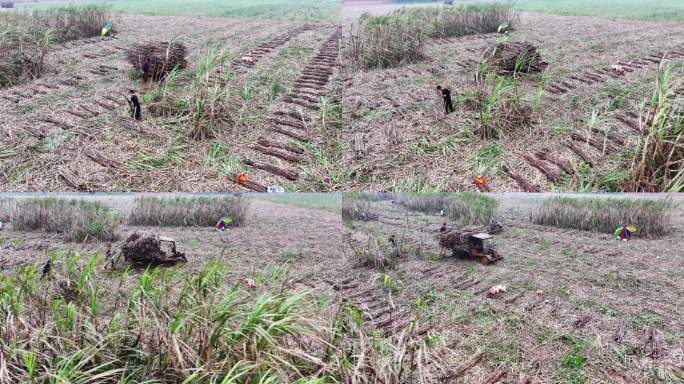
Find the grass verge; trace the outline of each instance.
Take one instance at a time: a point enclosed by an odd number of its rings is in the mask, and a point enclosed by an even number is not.
[[[525,11],[531,11],[562,15],[577,15],[646,20],[671,21],[684,20],[684,3],[678,0],[650,0],[647,7],[642,0],[603,0],[599,2],[592,0],[519,0],[515,2],[516,8]]]
[[[198,0],[194,1],[174,0],[148,0],[144,1],[128,0],[118,0],[114,2],[107,0],[80,0],[79,4],[93,4],[98,5],[111,4],[114,10],[122,13],[166,16],[175,15],[202,16],[245,17],[296,20],[333,20],[340,17],[340,0],[233,0],[229,1],[219,0]],[[63,5],[71,3],[71,0],[53,0],[53,1],[35,4],[29,2],[21,5],[25,7],[44,7],[52,5]]]
[[[282,204],[286,204],[301,207],[326,211],[339,214],[342,202],[341,195],[334,193],[286,193],[284,194],[249,194],[251,198]]]

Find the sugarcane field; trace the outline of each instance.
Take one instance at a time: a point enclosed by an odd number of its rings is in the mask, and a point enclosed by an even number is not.
[[[0,0],[0,384],[684,384],[684,0]]]
[[[684,267],[681,254],[684,226],[681,195],[491,194],[465,193],[437,194],[351,193],[337,194],[0,194],[0,339],[0,382],[195,383],[478,383],[679,383],[684,377],[684,336],[682,325]]]
[[[369,347],[358,336],[340,337],[357,329],[343,329],[335,322],[352,322],[332,291],[319,288],[326,275],[330,280],[339,268],[328,268],[341,258],[341,195],[279,195],[273,198],[253,195],[65,194],[50,195],[14,194],[0,196],[0,351],[0,383],[176,383],[319,382],[312,378],[353,374],[354,368],[342,364],[347,342],[361,351]]]
[[[502,192],[566,191],[571,192],[681,192],[684,186],[681,168],[683,160],[682,129],[684,98],[684,31],[682,3],[669,1],[545,1],[523,0],[512,3],[457,1],[448,2],[380,2],[345,0],[343,7],[344,36],[342,53],[344,166],[350,191],[437,192],[469,191]]]
[[[165,15],[175,10],[173,1],[120,5],[140,8],[122,14],[117,8],[85,1],[72,6],[53,1],[37,2],[56,6],[40,8],[33,2],[18,2],[14,12],[0,12],[0,107],[2,114],[0,121],[0,191],[174,191],[178,192],[311,190],[321,191],[334,189],[327,176],[331,171],[317,161],[317,157],[339,156],[331,146],[341,119],[338,55],[341,30],[337,20],[340,5],[334,0],[300,0],[289,2],[266,0],[250,7],[248,2],[240,1],[224,5],[225,18],[208,8],[205,14]],[[178,12],[202,12],[193,9],[179,2]]]
[[[683,223],[682,196],[625,196],[534,194],[515,193],[486,195],[473,193],[434,194],[344,193],[342,205],[344,255],[354,265],[352,273],[344,273],[331,283],[340,296],[358,310],[360,319],[379,335],[407,343],[413,339],[413,348],[402,353],[406,375],[412,365],[416,377],[403,382],[434,383],[681,383],[684,378],[684,335],[682,325],[684,301]]]

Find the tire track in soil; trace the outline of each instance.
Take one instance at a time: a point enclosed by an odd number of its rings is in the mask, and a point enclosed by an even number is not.
[[[373,327],[387,335],[402,331],[410,324],[410,319],[404,318],[413,312],[402,310],[400,303],[393,308],[386,293],[380,288],[368,288],[366,283],[354,278],[348,278],[338,282],[329,282],[338,293],[342,300],[349,302],[359,308]],[[438,281],[446,283],[449,287],[476,295],[480,295],[487,291],[491,285],[487,280],[488,274],[475,277],[465,271],[452,255],[447,255],[439,261],[422,260],[418,266],[407,266],[402,269],[417,272],[420,276],[410,278],[415,281]],[[431,247],[430,242],[423,239],[416,239],[423,233],[421,225],[415,226],[421,220],[420,216],[414,217],[409,228],[404,231],[405,219],[395,216],[402,213],[386,208],[377,220],[386,224],[379,228],[379,233],[386,237],[393,233],[399,232],[405,236],[404,245],[421,243],[424,248],[439,248],[435,241],[435,247]],[[363,241],[356,240],[351,232],[345,232],[342,236],[343,244],[353,252],[364,247]],[[407,295],[396,295],[394,302],[409,303],[416,299],[409,288]],[[401,270],[402,261],[410,261],[405,256],[401,256],[394,270]],[[435,222],[443,221],[439,218]]]
[[[326,40],[319,49],[317,54],[302,70],[299,77],[295,80],[293,92],[287,95],[282,99],[287,108],[273,111],[267,119],[270,124],[271,137],[261,137],[249,149],[274,160],[279,159],[288,164],[288,168],[277,166],[269,162],[259,161],[243,156],[243,162],[249,169],[263,171],[277,179],[283,179],[296,182],[299,178],[299,174],[295,167],[303,161],[302,155],[304,151],[296,145],[297,142],[306,143],[312,141],[310,136],[313,120],[302,112],[307,111],[318,111],[320,107],[320,98],[326,95],[325,88],[328,84],[337,64],[339,55],[339,40],[342,36],[342,27],[335,27],[335,31]],[[239,174],[234,174],[228,179],[246,189],[258,192],[267,192],[269,189],[264,181],[248,179],[242,181]]]
[[[337,281],[325,280],[331,286],[341,300],[354,306],[360,310],[363,317],[373,330],[381,332],[384,337],[399,333],[409,328],[414,318],[414,312],[409,305],[402,305],[395,302],[400,300],[407,303],[413,302],[415,298],[413,293],[396,296],[394,300],[390,301],[390,295],[381,288],[372,286],[356,278],[351,277]],[[439,262],[419,271],[421,276],[418,280],[425,281],[439,279],[446,279],[449,287],[458,290],[468,292],[474,295],[481,295],[489,289],[490,284],[485,281],[487,276],[476,278],[463,272],[459,274],[452,264]],[[343,238],[345,242],[353,241],[350,234],[344,234]],[[428,329],[416,332],[420,334],[426,333]]]
[[[389,336],[393,334],[398,333],[409,327],[414,316],[412,310],[395,306],[390,302],[389,295],[380,288],[369,286],[365,283],[352,278],[348,278],[338,282],[332,281],[328,281],[341,300],[354,306],[360,310],[365,321],[371,328],[380,332],[385,336]]]
[[[416,331],[411,331],[412,322],[415,317],[412,304],[416,299],[418,290],[408,285],[390,299],[388,294],[381,287],[371,286],[357,275],[353,277],[340,278],[335,281],[325,280],[332,288],[342,302],[346,302],[360,310],[367,327],[387,337],[408,331],[422,336],[430,332],[442,332],[447,325],[431,322],[422,325]],[[392,269],[411,274],[407,279],[413,282],[421,282],[421,289],[427,289],[424,282],[429,282],[441,288],[447,287],[476,296],[483,296],[492,285],[497,273],[489,270],[474,274],[465,271],[463,264],[452,257],[446,257],[439,261],[421,261],[411,258],[410,263],[400,263]],[[485,354],[480,352],[467,362],[446,371],[445,376],[440,378],[440,382],[450,382],[455,380],[480,362]],[[404,222],[403,212],[386,203],[381,210],[379,220],[391,222]],[[504,296],[502,300],[506,306],[512,305],[520,306],[524,292],[509,296]],[[353,239],[353,232],[346,232],[342,235],[343,243],[353,249],[363,243]],[[427,369],[431,372],[445,372],[442,368],[433,367],[429,363]],[[406,236],[415,236],[416,228],[412,225]],[[456,348],[457,339],[450,342],[446,349]],[[422,218],[417,215],[412,217],[413,225]],[[390,228],[401,232],[399,223]],[[437,222],[443,219],[436,217]],[[380,228],[381,234],[384,228]]]
[[[381,289],[373,286],[352,277],[337,281],[327,280],[342,301],[354,306],[360,310],[364,319],[371,329],[379,331],[385,336],[399,332],[410,325],[410,321],[412,311],[399,308],[392,303],[388,294]],[[361,243],[353,238],[351,233],[347,232],[342,235],[343,245],[348,246],[354,253],[354,250],[363,247]]]

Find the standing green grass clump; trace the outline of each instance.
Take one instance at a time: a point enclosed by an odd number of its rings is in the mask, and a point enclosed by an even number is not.
[[[656,81],[654,93],[650,101],[651,109],[649,116],[651,117],[648,133],[639,144],[638,150],[631,167],[631,176],[627,183],[626,190],[642,192],[679,192],[684,191],[684,172],[682,171],[684,162],[684,110],[674,102],[677,96],[677,85],[672,73],[672,68],[661,66]]]
[[[531,63],[525,58],[526,54],[514,57],[515,53],[507,56],[513,63],[502,64],[490,51],[482,57],[475,78],[477,88],[468,92],[468,96],[463,99],[464,106],[480,114],[473,132],[483,139],[497,138],[531,125],[536,107],[540,106],[543,89],[543,84],[547,81],[548,75],[544,72],[541,76],[540,81],[542,85],[530,95],[522,94],[520,87],[520,74],[529,71]],[[519,52],[517,48],[512,51]]]
[[[245,224],[249,204],[248,200],[241,197],[209,197],[187,198],[181,197],[173,198],[140,197],[136,199],[135,206],[129,216],[129,224],[143,226],[179,226],[183,227],[194,226],[214,226],[224,213],[232,218],[232,226],[241,226]]]
[[[454,194],[440,194],[402,195],[397,198],[396,202],[411,210],[432,214],[438,214],[441,212],[450,219],[458,221],[461,225],[482,225],[487,224],[493,220],[496,214],[497,202],[494,198],[477,193],[456,193]]]
[[[161,81],[161,85],[155,94],[149,108],[150,113],[155,116],[172,117],[185,127],[185,133],[189,139],[200,141],[214,137],[217,131],[231,129],[237,120],[233,106],[237,103],[233,98],[239,95],[231,92],[230,81],[233,77],[229,52],[211,43],[200,56],[194,69],[190,72],[184,70],[187,64],[185,59],[186,51],[185,45],[175,41],[166,43],[148,44],[140,44],[127,52],[128,60],[136,69],[139,74],[145,63],[145,56],[153,65],[152,74],[157,81]],[[180,92],[183,86],[187,87],[187,92]]]
[[[507,76],[499,76],[490,83],[482,83],[480,84],[484,90],[480,92],[482,98],[481,102],[479,119],[475,132],[477,135],[485,139],[498,138],[519,128],[527,126],[531,123],[533,108],[525,103],[520,97],[513,77]]]
[[[368,335],[357,308],[336,306],[325,298],[287,288],[289,276],[281,267],[258,274],[252,285],[245,284],[221,262],[213,261],[191,274],[183,275],[175,268],[146,270],[135,274],[125,271],[113,275],[105,269],[106,262],[101,254],[85,255],[58,252],[50,258],[52,266],[46,278],[40,278],[39,265],[33,264],[17,267],[14,273],[0,274],[0,315],[3,319],[2,338],[0,348],[4,369],[0,370],[0,381],[16,383],[296,383],[302,384],[351,382],[364,383],[384,382],[389,383],[411,382],[423,342],[417,336],[406,334],[390,338]]]
[[[105,21],[110,20],[111,16],[108,8],[101,6],[80,6],[76,7],[51,8],[43,10],[36,10],[30,13],[8,12],[0,13],[0,87],[8,87],[40,77],[44,74],[47,69],[45,57],[52,44],[70,41],[82,38],[98,36],[101,28]]]
[[[215,136],[215,130],[220,129],[222,125],[230,124],[234,121],[229,107],[230,89],[228,82],[232,77],[228,52],[223,50],[219,50],[214,46],[210,46],[207,52],[201,56],[192,80],[190,94],[186,104],[189,109],[191,126],[188,134],[189,138],[196,140],[203,140]],[[216,74],[221,78],[214,82],[212,76]]]
[[[446,38],[496,32],[501,22],[507,21],[511,24],[517,19],[517,15],[510,5],[493,4],[480,6],[407,8],[400,9],[386,16],[373,16],[369,14],[362,15],[353,27],[350,35],[347,56],[359,66],[370,69],[394,67],[417,62],[425,58],[424,46],[428,38]]]
[[[361,67],[369,69],[381,69],[414,63],[424,59],[423,48],[426,38],[419,27],[408,20],[394,15],[386,16],[372,16],[365,13],[359,20],[357,25],[352,26],[347,55],[352,60]]]
[[[40,231],[63,234],[66,241],[82,242],[93,241],[112,241],[118,239],[117,231],[120,223],[119,217],[104,204],[96,202],[50,198],[35,198],[37,199],[20,200],[13,204],[4,204],[5,209],[9,207],[10,212],[0,213],[0,216],[8,216],[14,230],[25,231]]]
[[[655,238],[670,232],[670,213],[674,205],[668,200],[625,199],[606,198],[602,199],[555,197],[547,200],[532,214],[532,221],[537,224],[597,232],[612,233],[618,227],[624,224],[637,226],[638,230],[637,235],[646,238]]]
[[[370,203],[368,200],[361,199],[350,196],[344,196],[342,203],[342,218],[344,222],[359,221],[368,221],[377,219],[377,215],[373,214],[371,210]]]

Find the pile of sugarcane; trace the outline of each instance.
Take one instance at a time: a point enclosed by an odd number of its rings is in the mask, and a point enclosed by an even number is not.
[[[185,58],[187,54],[187,49],[184,44],[177,42],[147,42],[136,44],[126,50],[126,59],[137,71],[141,72],[144,78],[156,81],[161,81],[166,75],[175,68],[184,69],[188,66]]]
[[[448,249],[456,249],[467,245],[471,236],[478,233],[481,233],[481,231],[474,229],[468,230],[452,230],[447,232],[440,235],[439,239],[439,243],[441,247]]]
[[[518,42],[514,43],[498,43],[487,48],[483,55],[483,59],[488,61],[501,73],[537,72],[544,70],[548,63],[543,62],[540,54],[534,45],[524,42]]]
[[[14,2],[12,1],[3,1],[1,2],[0,3],[0,8],[13,8],[14,6]]]
[[[127,238],[122,247],[122,254],[126,260],[135,264],[153,264],[159,261],[160,256],[163,255],[158,237],[154,235],[145,235],[138,232],[135,232]]]
[[[466,246],[468,243],[471,236],[480,233],[495,234],[503,232],[503,223],[496,221],[491,221],[487,226],[470,227],[459,230],[451,229],[439,235],[439,242],[440,246],[447,249],[454,249]]]

